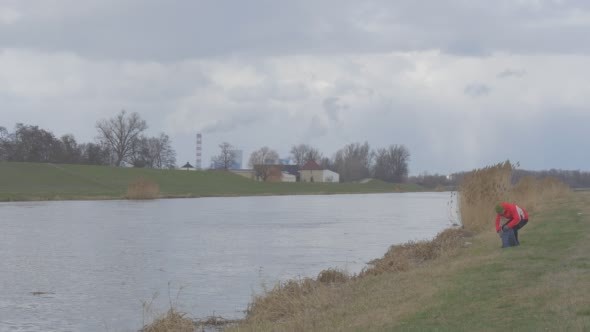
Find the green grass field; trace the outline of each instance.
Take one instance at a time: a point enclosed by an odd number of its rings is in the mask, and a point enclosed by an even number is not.
[[[229,330],[238,331],[295,331],[302,330],[333,331],[590,331],[590,222],[590,193],[577,193],[550,205],[532,216],[529,223],[520,233],[521,246],[503,249],[490,220],[490,230],[465,240],[467,244],[457,251],[410,271],[365,277],[340,285],[320,288],[304,297],[303,310],[276,322],[262,321],[244,323]]]
[[[220,171],[194,171],[121,168],[98,166],[0,162],[0,201],[91,199],[119,199],[125,196],[128,184],[140,177],[154,181],[159,185],[161,197],[186,197],[258,195],[317,194],[365,193],[375,193],[409,191],[418,191],[422,189],[418,186],[409,184],[391,184],[375,180],[365,184],[348,183],[344,184],[312,183],[269,183],[257,182],[232,173]]]

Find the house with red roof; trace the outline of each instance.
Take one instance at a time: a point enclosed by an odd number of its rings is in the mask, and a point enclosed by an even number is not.
[[[339,174],[328,169],[324,169],[313,160],[311,160],[306,163],[299,169],[300,177],[300,182],[339,182]]]

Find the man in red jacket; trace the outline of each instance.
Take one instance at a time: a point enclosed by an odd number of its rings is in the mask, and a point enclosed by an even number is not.
[[[516,241],[516,245],[519,245],[518,236],[518,230],[525,226],[528,222],[528,213],[522,208],[515,204],[508,203],[506,202],[502,202],[496,206],[496,210],[497,214],[495,222],[496,230],[497,232],[504,231],[514,231]],[[499,224],[502,218],[508,219],[504,224]]]

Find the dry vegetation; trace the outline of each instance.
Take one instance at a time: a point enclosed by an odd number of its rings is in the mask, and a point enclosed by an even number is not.
[[[150,199],[154,199],[158,198],[160,194],[160,190],[159,186],[156,182],[140,177],[129,184],[128,187],[126,197],[127,199],[140,200]]]
[[[382,258],[376,259],[369,263],[369,267],[363,270],[359,275],[360,278],[367,275],[377,275],[388,272],[397,272],[406,271],[414,267],[419,266],[428,261],[433,260],[443,255],[452,253],[455,249],[459,248],[465,244],[464,239],[472,235],[469,232],[459,228],[454,229],[447,229],[437,235],[433,240],[427,241],[414,241],[399,245],[393,245]]]
[[[174,309],[170,309],[165,315],[163,315],[141,329],[141,332],[194,332],[196,328],[195,324],[192,319],[187,318],[185,314],[181,313]]]
[[[488,229],[483,238],[490,242],[489,232],[495,216],[494,207],[500,201],[516,201],[533,213],[545,202],[569,192],[569,188],[556,180],[525,178],[515,185],[511,183],[513,166],[509,161],[474,171],[465,178],[460,189],[459,203],[463,227],[446,230],[440,233],[431,241],[410,242],[405,244],[392,246],[384,256],[371,262],[367,268],[357,275],[349,276],[344,272],[332,269],[321,272],[316,279],[307,278],[280,283],[271,290],[260,296],[255,297],[248,309],[246,319],[234,330],[301,330],[334,329],[325,318],[336,319],[335,324],[341,324],[343,320],[338,308],[346,307],[350,310],[364,312],[358,316],[359,326],[366,326],[367,322],[372,326],[406,315],[413,309],[418,310],[418,304],[430,295],[428,285],[433,283],[431,272],[415,272],[427,276],[418,278],[414,276],[406,280],[403,272],[414,271],[420,267],[428,266],[442,257],[448,265],[453,265],[453,255],[459,248],[471,244],[465,239]],[[377,277],[390,275],[389,280],[404,280],[405,287],[397,284],[385,291],[397,294],[401,300],[408,294],[415,306],[403,301],[387,305],[384,313],[366,313],[367,308],[380,306],[371,302],[390,301],[390,299],[375,298],[369,299],[358,290],[369,286]],[[436,266],[431,271],[444,271],[444,267]],[[356,308],[348,308],[356,304]],[[392,282],[380,280],[386,283]]]

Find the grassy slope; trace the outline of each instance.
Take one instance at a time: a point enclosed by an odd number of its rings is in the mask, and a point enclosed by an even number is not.
[[[437,293],[430,305],[406,319],[405,324],[419,330],[438,328],[450,331],[476,329],[534,331],[547,330],[577,330],[590,329],[590,234],[590,194],[577,194],[574,202],[564,202],[551,211],[541,215],[521,232],[521,247],[499,250],[492,245],[499,243],[495,237],[478,245],[465,258],[473,260],[475,255],[480,256],[471,263],[467,262],[449,281],[448,288]]]
[[[78,165],[61,165],[30,163],[12,163],[0,162],[0,201],[13,200],[75,199],[86,198],[121,198],[125,195],[128,183],[141,176],[159,183],[162,197],[230,196],[236,195],[294,194],[388,192],[403,191],[418,191],[419,187],[411,185],[394,185],[378,181],[362,184],[281,183],[261,183],[227,172],[202,172],[175,170],[160,170]]]
[[[487,331],[590,330],[590,228],[590,193],[576,193],[571,199],[556,203],[553,207],[531,217],[531,221],[520,233],[521,247],[500,249],[500,242],[495,232],[485,232],[468,241],[473,243],[456,253],[409,272],[366,277],[310,297],[306,300],[309,310],[280,324],[259,322],[249,326],[240,326],[239,330],[322,330],[385,331],[395,330],[424,331]]]

